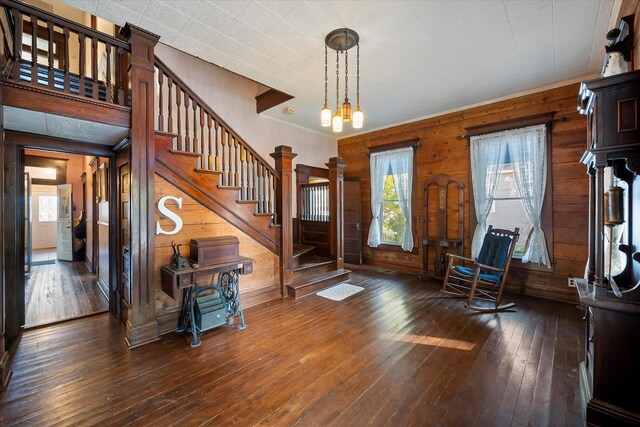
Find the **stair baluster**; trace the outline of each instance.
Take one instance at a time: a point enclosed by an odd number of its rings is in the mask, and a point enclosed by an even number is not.
[[[21,13],[17,11],[13,11],[13,15],[15,26],[15,31],[13,39],[13,58],[14,62],[12,72],[12,78],[19,81],[20,79],[20,65],[22,48],[23,28],[23,17]]]
[[[37,85],[38,83],[37,55],[37,42],[33,42],[37,40],[37,19],[34,15],[30,15],[31,31],[32,38],[31,49],[31,85]],[[19,47],[22,49],[22,46]]]
[[[85,71],[86,65],[86,51],[85,40],[86,36],[81,33],[78,35],[80,47],[79,62],[79,96],[85,96],[85,77],[86,69]]]
[[[47,23],[48,37],[48,87],[52,90],[54,87],[54,74],[53,45],[54,25],[51,21]]]
[[[168,88],[167,92],[168,96],[167,111],[168,115],[167,120],[167,130],[169,133],[173,133],[173,127],[172,104],[173,106],[172,99],[172,92],[173,82],[170,76],[167,80],[167,88]],[[160,70],[158,74],[163,74]]]
[[[176,107],[177,125],[177,146],[179,150],[185,151],[182,134],[181,123],[181,105],[182,93],[180,87],[176,83],[176,92],[175,92],[177,108]]]
[[[159,109],[158,120],[157,127],[158,125],[158,130],[163,131],[164,131],[164,126],[163,103],[163,73],[159,71],[158,75],[159,97]]]
[[[228,185],[228,179],[226,158],[225,154],[226,138],[226,131],[222,128],[220,128],[221,144],[221,169],[222,173],[221,177],[221,185]]]
[[[234,186],[240,186],[239,181],[239,159],[238,144],[237,139],[233,138],[234,146],[235,161],[234,166]]]
[[[106,42],[106,51],[105,49],[106,57],[106,68],[107,66],[106,76],[105,99],[105,101],[109,102],[113,102],[112,86],[111,75],[111,44]]]
[[[207,155],[206,148],[209,146],[205,144],[204,130],[205,122],[205,117],[204,110],[200,107],[200,115],[199,119],[200,129],[200,152],[202,156],[202,167],[205,168]]]
[[[63,65],[64,75],[63,79],[64,91],[68,93],[70,90],[69,62],[69,29],[65,27],[63,30],[64,48],[64,63]]]
[[[92,96],[95,100],[99,98],[98,77],[98,57],[97,40],[95,37],[91,37],[91,62],[92,66],[91,70],[92,84]]]
[[[193,151],[193,149],[189,133],[189,102],[190,98],[186,92],[184,92],[184,96],[185,118],[184,123],[185,121],[185,147],[182,149],[185,151]]]
[[[251,179],[252,193],[252,197],[251,195],[252,200],[257,200],[257,189],[255,175],[256,177],[256,170],[257,160],[252,153],[251,158]]]
[[[220,165],[219,144],[219,126],[217,121],[214,121],[215,133],[215,169],[216,171],[220,171],[221,163]]]
[[[197,132],[197,105],[194,100],[192,103],[193,113],[193,134],[192,147],[191,151],[195,153],[200,148],[199,145],[198,137]]]

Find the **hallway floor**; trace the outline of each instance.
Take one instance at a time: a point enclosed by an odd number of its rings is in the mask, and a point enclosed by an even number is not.
[[[89,272],[84,262],[70,262],[54,260],[56,262],[33,266],[31,276],[26,280],[25,299],[26,303],[25,312],[25,327],[32,327],[108,311],[108,302],[98,285],[96,276]],[[45,253],[37,255],[38,261],[45,261]],[[34,261],[36,260],[36,254],[34,254]]]
[[[190,348],[190,336],[168,333],[157,342],[129,351],[124,343],[124,325],[108,313],[25,332],[17,347],[12,367],[14,374],[8,390],[0,394],[0,424],[7,425],[253,425],[344,426],[377,425],[454,426],[584,426],[578,384],[578,370],[583,344],[582,312],[575,305],[507,294],[506,299],[517,303],[516,311],[497,314],[477,314],[463,308],[463,300],[444,297],[437,282],[424,282],[410,274],[388,273],[354,267],[351,283],[366,289],[338,303],[312,294],[299,300],[277,300],[245,310],[246,330],[223,326],[204,334],[200,348]]]

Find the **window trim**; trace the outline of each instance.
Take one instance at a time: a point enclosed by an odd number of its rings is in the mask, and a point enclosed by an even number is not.
[[[401,248],[401,245],[382,243],[376,248],[368,246],[366,242],[366,237],[363,241],[363,245],[369,250],[377,250],[391,252],[396,252],[415,255],[419,255],[418,222],[417,214],[418,194],[416,189],[418,176],[417,173],[417,149],[421,142],[419,137],[408,139],[378,145],[371,147],[367,147],[368,152],[364,154],[368,157],[373,153],[377,153],[410,147],[413,148],[413,181],[411,199],[411,214],[412,218],[411,222],[414,245],[411,251],[406,251]],[[369,236],[370,222],[367,226],[365,236]],[[369,182],[371,174],[370,167],[368,163],[369,175]]]
[[[547,169],[545,193],[541,215],[542,229],[545,235],[551,268],[533,263],[522,263],[520,258],[512,258],[511,268],[545,272],[555,272],[555,265],[553,231],[553,193],[552,136],[552,124],[555,112],[544,113],[466,128],[467,134],[467,143],[470,144],[470,137],[491,133],[544,124],[546,125],[546,143]],[[471,172],[471,153],[469,153],[469,164],[468,173],[470,185],[469,198],[469,209],[470,241],[477,224],[473,191],[473,180]],[[520,239],[528,237],[520,235]]]

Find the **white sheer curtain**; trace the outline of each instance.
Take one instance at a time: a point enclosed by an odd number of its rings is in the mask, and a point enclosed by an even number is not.
[[[368,244],[371,247],[378,247],[380,244],[380,216],[382,205],[383,192],[385,183],[385,178],[389,170],[389,157],[382,153],[372,153],[370,157],[371,205],[372,219],[369,231]]]
[[[487,228],[486,221],[491,209],[495,192],[498,185],[501,171],[504,164],[507,140],[501,133],[470,137],[471,169],[473,184],[474,205],[476,213],[477,225],[474,232],[471,249],[472,257],[475,258],[479,255]]]
[[[393,177],[401,211],[405,217],[403,232],[402,248],[407,251],[413,250],[413,239],[411,227],[411,202],[413,171],[413,148],[402,148],[404,149],[393,150],[377,153],[372,153],[370,159],[372,223],[369,230],[368,245],[372,247],[380,246],[380,217],[382,209],[383,194],[386,176],[390,172]]]
[[[541,226],[541,215],[545,192],[547,171],[546,136],[547,130],[545,124],[536,126],[510,131],[509,148],[511,160],[513,167],[516,185],[527,215],[533,226],[525,247],[525,252],[522,259],[523,263],[531,262],[545,265],[550,268],[551,264],[547,249],[545,236]]]
[[[405,222],[403,232],[402,248],[406,251],[411,251],[413,248],[413,239],[411,225],[411,200],[413,169],[413,148],[407,148],[396,150],[389,152],[390,156],[390,167],[401,211],[405,218]]]

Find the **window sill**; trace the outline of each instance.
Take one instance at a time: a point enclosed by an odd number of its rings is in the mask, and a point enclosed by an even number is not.
[[[520,259],[516,258],[512,258],[511,265],[510,267],[522,270],[534,271],[538,272],[549,273],[554,273],[554,262],[551,263],[551,268],[549,268],[544,265],[540,265],[533,263],[523,263]]]
[[[379,250],[388,252],[392,252],[410,254],[416,255],[420,252],[418,247],[414,247],[411,251],[406,251],[399,245],[382,244],[375,248],[371,247],[370,248],[374,250]]]

